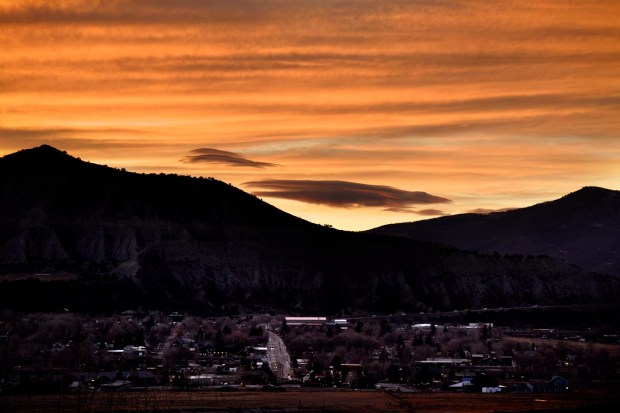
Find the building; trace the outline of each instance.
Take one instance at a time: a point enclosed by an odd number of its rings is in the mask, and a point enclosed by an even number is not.
[[[286,316],[285,321],[288,326],[323,326],[327,324],[327,317],[294,317]]]
[[[120,391],[125,391],[130,390],[132,385],[131,381],[125,380],[117,380],[110,383],[101,385],[101,389],[104,391],[111,391],[115,392]]]
[[[569,391],[569,385],[568,381],[562,377],[558,376],[553,376],[552,379],[546,382],[528,382],[525,387],[525,391],[529,393],[560,393]]]
[[[341,330],[345,330],[348,329],[348,321],[345,319],[333,319],[335,320],[331,320],[326,323],[328,326],[332,326],[340,328]]]

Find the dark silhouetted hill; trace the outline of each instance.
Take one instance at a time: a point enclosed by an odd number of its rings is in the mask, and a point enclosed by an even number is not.
[[[69,307],[90,310],[139,306],[146,308],[184,308],[199,312],[279,309],[306,312],[335,312],[341,310],[372,309],[378,311],[532,304],[581,303],[613,301],[619,289],[616,279],[584,272],[578,268],[549,258],[514,258],[463,252],[450,247],[396,237],[339,231],[306,222],[288,214],[236,188],[213,179],[157,174],[136,174],[81,161],[51,147],[43,146],[11,154],[0,159],[0,273],[5,277],[0,289],[0,302],[9,308],[43,309]],[[36,279],[8,282],[11,274],[59,273],[79,274],[78,281],[46,282]]]
[[[597,187],[586,187],[559,199],[525,208],[485,215],[477,214],[465,214],[444,217],[416,222],[388,225],[374,229],[370,232],[394,235],[446,244],[461,249],[486,253],[500,252],[506,254],[546,255],[575,264],[592,271],[620,276],[620,192]]]

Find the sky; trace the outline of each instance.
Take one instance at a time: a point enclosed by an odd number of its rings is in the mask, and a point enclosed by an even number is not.
[[[348,230],[363,230],[389,223],[412,221],[459,213],[503,210],[548,201],[587,186],[620,188],[620,0],[381,0],[238,0],[216,1],[182,0],[0,0],[0,156],[46,143],[88,161],[139,172],[160,172],[212,177],[237,186],[290,213],[316,223]]]

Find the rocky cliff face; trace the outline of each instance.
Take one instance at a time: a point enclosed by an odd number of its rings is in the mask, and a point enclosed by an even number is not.
[[[338,231],[309,223],[285,213],[235,188],[216,180],[168,175],[141,175],[83,162],[48,146],[44,146],[0,158],[0,271],[4,273],[69,271],[81,274],[84,278],[104,275],[129,280],[143,299],[170,305],[188,304],[218,308],[234,305],[240,308],[274,308],[324,311],[351,310],[362,308],[390,311],[397,310],[522,304],[570,303],[614,300],[619,288],[616,279],[586,273],[576,267],[548,258],[505,257],[462,252],[452,248],[396,237]]]

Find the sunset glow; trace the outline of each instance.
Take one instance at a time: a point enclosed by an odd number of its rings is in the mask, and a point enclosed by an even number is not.
[[[161,172],[213,177],[254,193],[275,206],[310,221],[343,229],[362,230],[386,224],[470,211],[521,207],[552,199],[587,185],[620,190],[620,4],[617,0],[542,0],[538,1],[428,0],[403,1],[277,0],[197,1],[87,0],[0,0],[0,155],[46,143],[86,160],[138,172]]]

